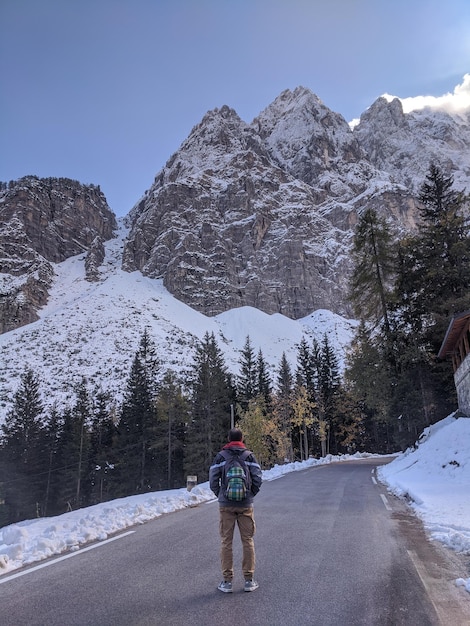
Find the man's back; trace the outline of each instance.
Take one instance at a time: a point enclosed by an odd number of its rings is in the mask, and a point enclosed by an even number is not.
[[[262,481],[262,474],[260,466],[252,452],[248,450],[243,442],[242,432],[238,429],[232,429],[229,434],[229,441],[216,456],[209,470],[209,476],[210,488],[218,498],[220,519],[219,528],[221,539],[221,561],[223,580],[217,588],[224,593],[232,593],[233,565],[233,533],[236,524],[239,528],[243,551],[242,569],[245,581],[244,591],[255,591],[258,587],[258,583],[254,580],[255,562],[254,536],[256,528],[253,512],[253,499],[260,489]],[[235,483],[232,492],[227,485],[227,478],[234,469],[233,478],[240,482]]]

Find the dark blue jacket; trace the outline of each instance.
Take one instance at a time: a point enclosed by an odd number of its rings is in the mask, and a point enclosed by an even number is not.
[[[224,491],[221,487],[221,480],[223,476],[223,471],[226,461],[225,457],[219,452],[216,456],[209,470],[209,480],[210,488],[218,498],[219,506],[234,506],[244,508],[253,506],[253,499],[260,489],[262,482],[262,471],[252,451],[245,461],[245,464],[250,473],[251,479],[251,491],[244,500],[238,502],[230,501],[225,498]],[[247,447],[241,442],[231,442],[223,447],[223,451],[232,450],[242,453]]]

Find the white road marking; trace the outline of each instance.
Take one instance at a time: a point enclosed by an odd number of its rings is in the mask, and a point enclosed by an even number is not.
[[[391,508],[385,495],[384,494],[380,494],[380,496],[383,502],[385,507],[388,511],[392,511],[392,508]]]
[[[99,547],[134,533],[136,531],[129,531],[124,533],[92,545],[80,549],[76,551],[38,565],[17,573],[5,577],[0,575],[0,584],[4,583],[38,570],[75,556],[82,554],[82,553]]]
[[[377,485],[378,484],[376,479],[374,479],[376,478],[372,476],[372,480],[373,484]]]
[[[428,583],[432,582],[431,581],[428,575],[424,566],[419,559],[416,553],[407,549],[407,553],[426,591],[427,596],[436,612],[440,620],[441,624],[446,624],[446,615],[442,613],[439,606],[435,602],[433,597],[433,593],[431,593],[433,585]]]

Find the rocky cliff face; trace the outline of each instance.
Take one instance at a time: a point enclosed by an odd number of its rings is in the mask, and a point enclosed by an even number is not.
[[[449,174],[465,168],[458,182],[470,181],[464,154],[470,153],[469,123],[430,113],[404,115],[399,100],[390,103],[380,98],[363,116],[353,131],[341,116],[332,112],[310,90],[301,88],[283,93],[250,124],[243,122],[233,110],[226,107],[209,112],[157,176],[154,183],[130,213],[131,232],[124,252],[123,269],[140,270],[149,277],[161,277],[171,293],[204,314],[214,315],[234,307],[248,305],[270,313],[279,312],[296,319],[322,307],[343,315],[351,313],[346,295],[351,266],[348,252],[359,213],[370,206],[389,218],[398,232],[415,228],[418,215],[416,198],[431,161],[437,162]],[[436,130],[436,123],[443,124],[446,130]],[[443,156],[443,141],[446,145],[445,160]]]
[[[47,302],[48,289],[54,274],[53,264],[85,251],[92,250],[92,254],[99,254],[99,243],[112,237],[117,222],[99,187],[83,185],[74,180],[51,178],[45,179],[29,176],[0,187],[0,221],[2,225],[0,232],[0,332],[8,331],[37,319],[37,310]],[[97,275],[92,261],[90,278]]]
[[[339,252],[343,236],[322,213],[316,190],[291,174],[273,160],[265,144],[253,127],[243,122],[233,110],[223,107],[206,115],[157,178],[153,186],[130,215],[133,227],[124,252],[123,267],[128,270],[139,269],[149,277],[161,277],[171,293],[197,310],[213,315],[234,307],[250,305],[269,313],[280,312],[295,318],[339,299],[344,289],[345,263]]]

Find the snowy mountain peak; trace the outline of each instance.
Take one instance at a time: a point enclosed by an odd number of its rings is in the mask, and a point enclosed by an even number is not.
[[[286,90],[267,107],[253,120],[252,125],[260,136],[265,140],[275,134],[279,137],[282,133],[286,143],[294,140],[301,141],[305,144],[312,135],[323,135],[328,132],[341,129],[346,135],[351,133],[348,125],[342,116],[333,112],[314,94],[306,88],[298,87],[294,91]]]
[[[360,123],[366,123],[373,120],[375,125],[382,125],[385,127],[390,127],[390,125],[402,127],[407,125],[407,120],[404,114],[402,104],[399,98],[387,99],[384,95],[375,101],[360,117]]]
[[[260,115],[264,115],[269,110],[274,116],[279,118],[291,113],[295,110],[304,109],[308,109],[313,110],[322,108],[327,109],[319,97],[306,87],[298,86],[293,91],[289,89],[284,90]]]
[[[354,129],[354,134],[367,154],[371,164],[380,170],[388,172],[392,180],[407,187],[414,196],[418,194],[431,162],[442,168],[446,175],[453,175],[456,189],[468,189],[470,178],[470,105],[466,110],[460,107],[458,115],[452,114],[450,106],[441,105],[418,107],[407,112],[403,101],[397,98],[381,97],[365,112],[361,115],[360,122]]]
[[[259,143],[248,126],[238,115],[235,111],[227,106],[209,111],[203,118],[192,130],[177,152],[169,159],[164,168],[156,177],[155,184],[159,186],[189,179],[197,179],[202,182],[206,177],[205,171],[210,175],[217,172],[224,172],[231,164],[235,156],[241,152],[259,151]]]

